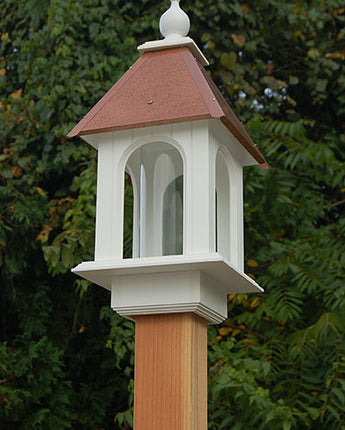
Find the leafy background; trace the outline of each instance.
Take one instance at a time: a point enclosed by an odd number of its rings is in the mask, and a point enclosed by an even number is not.
[[[268,0],[196,0],[181,4],[192,20],[191,35],[209,59],[211,75],[273,168],[267,171],[251,167],[245,170],[245,223],[246,271],[266,289],[264,294],[229,296],[229,319],[221,325],[209,328],[209,429],[345,429],[345,268],[345,149],[345,10],[343,1],[333,0],[288,1]],[[130,429],[132,424],[134,326],[109,310],[109,293],[70,274],[70,269],[82,260],[93,259],[95,202],[96,154],[80,140],[66,141],[66,134],[138,57],[136,45],[159,37],[158,20],[169,1],[73,0],[2,0],[0,11],[0,265],[0,425],[7,429]]]

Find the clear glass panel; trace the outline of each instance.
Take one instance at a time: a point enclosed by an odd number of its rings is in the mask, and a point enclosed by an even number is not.
[[[177,255],[183,253],[183,176],[181,175],[169,184],[164,194],[163,205],[163,232],[162,243],[163,255]]]
[[[163,255],[181,254],[183,250],[183,163],[179,152],[171,145],[161,142],[157,142],[144,145],[135,151],[130,157],[125,170],[130,173],[133,185],[133,232],[132,236],[133,248],[132,257],[158,256]],[[125,208],[125,217],[130,215],[129,211]],[[123,238],[125,244],[126,236]]]
[[[131,258],[133,255],[133,205],[134,201],[132,180],[130,174],[125,172],[124,191],[124,214],[123,237],[123,258]]]

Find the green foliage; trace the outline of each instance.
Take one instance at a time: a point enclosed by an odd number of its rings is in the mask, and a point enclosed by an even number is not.
[[[47,428],[65,429],[69,427],[66,419],[73,415],[71,408],[70,401],[72,394],[70,383],[66,382],[61,359],[61,353],[45,335],[38,340],[27,342],[23,339],[20,343],[18,340],[16,349],[9,348],[5,343],[1,345],[0,354],[0,379],[2,383],[0,387],[0,396],[2,400],[2,426],[9,429],[20,428],[30,428],[34,429]]]
[[[238,295],[229,297],[229,319],[219,327],[209,328],[209,429],[345,429],[345,185],[345,101],[344,6],[341,0],[286,1],[270,0],[196,0],[182,5],[192,19],[191,35],[206,54],[213,78],[272,166],[268,171],[250,167],[245,172],[245,223],[246,271],[265,288],[265,295]],[[158,20],[169,1],[67,0],[3,0],[0,12],[0,315],[0,428],[13,429],[93,429],[128,428],[132,426],[134,325],[109,311],[109,294],[70,274],[70,269],[81,261],[93,259],[96,173],[96,154],[80,140],[67,141],[65,135],[137,58],[136,45],[158,37]],[[127,182],[125,254],[131,254],[131,187]]]

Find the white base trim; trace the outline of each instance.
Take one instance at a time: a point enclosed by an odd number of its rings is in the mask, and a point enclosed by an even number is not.
[[[182,313],[191,312],[196,314],[205,319],[211,323],[216,324],[221,323],[227,317],[214,311],[210,308],[206,306],[201,303],[195,303],[187,303],[170,305],[165,305],[126,307],[113,307],[113,310],[117,312],[121,316],[131,319],[130,317],[138,315],[162,314],[171,313]]]
[[[210,253],[206,254],[165,256],[161,257],[151,257],[83,262],[71,271],[88,280],[111,290],[111,307],[121,315],[128,316],[148,314],[186,312],[193,312],[216,324],[227,318],[227,294],[240,293],[256,293],[264,291],[257,283],[217,253]]]
[[[209,253],[205,254],[200,254],[164,256],[136,258],[122,259],[111,259],[83,262],[71,270],[72,272],[111,291],[112,277],[127,275],[140,275],[156,273],[164,273],[199,270],[213,278],[220,284],[225,294],[244,293],[256,293],[264,291],[255,281],[232,264],[218,253]]]

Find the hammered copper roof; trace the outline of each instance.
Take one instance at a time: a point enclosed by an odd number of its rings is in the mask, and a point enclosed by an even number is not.
[[[137,128],[162,124],[182,122],[212,118],[218,118],[232,133],[262,167],[267,167],[266,161],[212,80],[187,47],[176,48],[144,53],[122,77],[69,133],[68,137],[80,136],[110,131]]]

